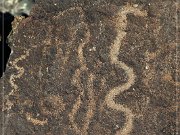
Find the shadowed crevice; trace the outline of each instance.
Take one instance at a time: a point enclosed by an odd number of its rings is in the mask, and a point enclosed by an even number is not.
[[[7,13],[3,14],[4,13],[0,13],[0,38],[1,36],[0,45],[0,76],[1,78],[4,72],[5,72],[6,66],[7,63],[10,55],[11,51],[10,47],[8,46],[7,37],[12,29],[12,27],[11,23],[14,19],[14,18],[11,14]]]

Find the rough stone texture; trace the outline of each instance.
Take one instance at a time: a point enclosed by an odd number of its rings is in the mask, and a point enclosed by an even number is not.
[[[0,107],[3,111],[1,113],[1,132],[5,135],[115,135],[175,135],[178,129],[177,120],[179,116],[177,112],[179,89],[180,84],[178,76],[180,72],[178,68],[179,60],[177,41],[177,17],[179,12],[178,3],[172,0],[83,0],[37,0],[29,17],[21,21],[18,25],[14,25],[13,32],[10,38],[10,45],[13,51],[10,58],[6,72],[0,82],[2,98]]]

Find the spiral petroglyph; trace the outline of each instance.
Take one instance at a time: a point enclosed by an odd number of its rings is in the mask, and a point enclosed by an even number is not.
[[[117,37],[111,47],[110,54],[111,64],[115,64],[116,65],[124,70],[128,77],[128,79],[126,83],[122,85],[116,87],[110,90],[110,92],[106,95],[105,100],[108,107],[125,113],[126,119],[126,121],[123,128],[122,129],[117,131],[116,134],[117,135],[126,135],[130,133],[133,127],[133,117],[134,117],[132,112],[129,108],[124,105],[118,104],[114,101],[116,96],[127,90],[134,84],[136,76],[132,68],[127,66],[124,62],[118,60],[118,57],[119,53],[123,38],[126,36],[126,32],[124,30],[126,29],[127,23],[127,19],[126,15],[130,13],[132,13],[136,16],[145,16],[148,14],[144,11],[142,11],[139,9],[129,5],[122,7],[122,9],[118,12],[116,20]]]

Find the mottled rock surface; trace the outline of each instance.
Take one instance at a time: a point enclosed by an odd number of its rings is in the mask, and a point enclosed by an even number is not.
[[[13,31],[9,39],[12,52],[5,75],[1,79],[1,114],[1,134],[6,135],[175,135],[178,129],[177,121],[178,115],[177,110],[180,81],[178,77],[179,73],[178,64],[180,59],[178,54],[177,39],[178,32],[177,29],[178,3],[173,0],[84,0],[37,0],[29,17],[24,19],[20,18],[16,18],[16,23],[13,24]]]

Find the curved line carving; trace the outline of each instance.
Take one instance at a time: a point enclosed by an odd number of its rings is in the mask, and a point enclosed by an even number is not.
[[[126,29],[127,23],[127,19],[126,15],[130,13],[132,13],[136,16],[145,16],[148,14],[144,11],[141,11],[140,9],[133,7],[129,5],[126,5],[119,11],[117,15],[116,22],[117,36],[114,42],[111,47],[110,54],[110,56],[111,64],[115,64],[116,65],[124,70],[128,77],[128,79],[126,83],[122,85],[120,85],[110,90],[110,91],[106,96],[105,98],[106,104],[108,107],[118,111],[124,112],[126,119],[126,123],[125,121],[124,127],[116,132],[116,135],[127,135],[132,131],[133,127],[133,117],[134,117],[132,112],[129,108],[124,106],[125,105],[115,103],[115,101],[114,100],[116,96],[127,90],[134,84],[136,76],[132,68],[128,67],[124,62],[118,60],[118,57],[123,38],[126,36],[126,32],[124,30]]]
[[[93,79],[94,77],[91,73],[88,79],[87,86],[88,95],[87,93],[88,97],[89,95],[88,109],[86,115],[84,119],[85,123],[84,123],[82,128],[79,128],[75,121],[75,116],[77,113],[77,112],[82,104],[82,99],[84,96],[84,88],[81,83],[80,76],[82,72],[87,72],[88,70],[83,54],[83,49],[85,45],[89,42],[90,36],[90,32],[88,27],[86,23],[83,22],[79,25],[84,25],[87,30],[84,41],[82,39],[81,42],[82,42],[78,47],[78,57],[80,64],[81,67],[75,71],[75,74],[73,75],[72,84],[76,86],[80,90],[80,94],[77,99],[69,115],[69,118],[72,125],[72,127],[76,132],[77,134],[81,135],[85,135],[89,134],[87,132],[90,122],[91,117],[92,118],[94,114],[93,111],[95,107],[95,103],[93,89]]]
[[[17,70],[17,74],[12,74],[10,77],[10,78],[9,82],[12,88],[11,92],[7,95],[6,100],[7,98],[7,105],[8,107],[4,110],[8,109],[6,110],[10,110],[13,105],[13,103],[9,101],[9,96],[14,94],[14,92],[18,91],[18,87],[19,88],[17,84],[15,83],[15,79],[17,79],[21,77],[24,73],[24,69],[23,67],[19,67],[17,64],[18,62],[23,60],[26,59],[27,56],[28,58],[30,50],[28,50],[30,49],[26,50],[24,55],[22,55],[14,60],[12,63],[12,67],[13,67]]]

